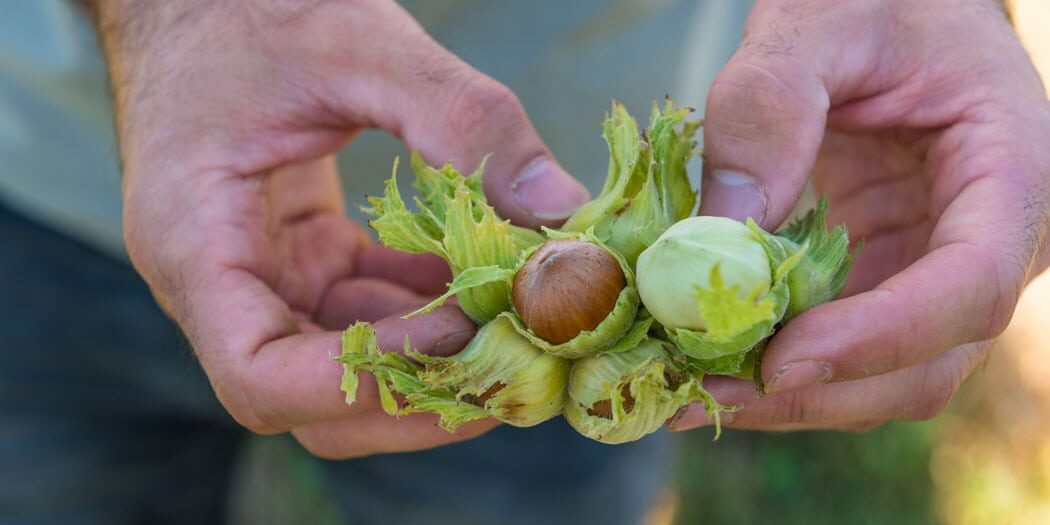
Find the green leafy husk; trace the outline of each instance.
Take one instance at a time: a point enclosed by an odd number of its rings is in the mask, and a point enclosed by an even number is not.
[[[452,431],[463,423],[489,416],[480,408],[455,400],[455,393],[450,390],[433,388],[422,382],[417,375],[423,368],[400,354],[380,351],[376,342],[374,329],[369,323],[357,322],[344,331],[342,338],[342,352],[334,359],[344,364],[344,372],[340,388],[346,395],[347,404],[354,404],[359,384],[358,375],[361,371],[370,373],[374,376],[383,411],[394,416],[406,413],[393,394],[397,393],[404,396],[424,395],[440,405],[434,407],[434,412],[441,413],[441,426]],[[406,351],[409,344],[406,338]]]
[[[693,366],[708,373],[724,375],[735,375],[740,373],[747,354],[772,334],[776,325],[784,316],[789,301],[788,274],[798,263],[806,250],[801,250],[779,263],[773,270],[773,287],[766,293],[762,293],[758,288],[743,296],[738,286],[726,287],[722,281],[717,265],[713,268],[708,289],[697,289],[697,302],[708,325],[708,331],[696,331],[685,329],[667,329],[669,338],[680,350],[691,358]]]
[[[463,177],[450,163],[440,168],[428,167],[417,154],[413,154],[412,168],[415,175],[415,186],[421,197],[414,199],[417,211],[409,210],[399,191],[396,180],[397,160],[391,178],[387,181],[383,197],[369,197],[370,206],[362,210],[373,218],[369,223],[377,233],[381,242],[392,248],[412,253],[432,253],[446,259],[455,277],[474,267],[516,268],[521,251],[542,242],[544,238],[537,232],[510,225],[508,221],[499,219],[492,207],[488,205],[481,188],[484,161],[470,177]],[[509,282],[494,280],[483,285],[461,288],[457,293],[460,308],[480,326],[510,308]]]
[[[697,299],[701,312],[716,312],[716,318],[705,319],[711,328],[706,332],[683,330],[668,330],[668,336],[681,350],[692,358],[694,367],[709,373],[744,376],[753,365],[747,362],[774,332],[776,326],[787,321],[812,307],[834,299],[841,291],[857,251],[850,253],[847,229],[840,225],[829,232],[826,225],[827,202],[822,197],[816,207],[799,220],[777,234],[766,233],[750,218],[746,224],[761,243],[773,266],[773,287],[765,297],[757,289],[744,297],[723,285],[713,272],[711,279],[712,287],[708,290],[700,290]]]
[[[362,371],[369,372],[375,377],[383,409],[389,414],[397,416],[419,412],[434,413],[440,416],[439,425],[451,432],[466,422],[491,417],[515,426],[532,426],[560,414],[564,403],[570,365],[567,361],[543,352],[521,337],[505,318],[501,317],[483,326],[463,350],[451,357],[430,356],[409,350],[407,340],[405,355],[380,351],[376,345],[374,331],[368,323],[357,323],[344,332],[342,354],[336,359],[345,365],[342,387],[349,403],[355,402],[358,385],[357,374]],[[404,396],[404,403],[399,405],[394,393]]]
[[[689,215],[696,203],[697,192],[692,188],[686,169],[687,162],[697,153],[697,143],[693,136],[702,124],[698,121],[685,121],[690,109],[677,108],[669,98],[662,109],[654,103],[648,133],[639,133],[637,123],[622,104],[615,102],[603,125],[603,135],[609,147],[610,161],[606,182],[599,196],[579,209],[561,228],[565,231],[583,232],[593,228],[598,237],[621,254],[632,267],[640,253],[661,235],[671,225]]]
[[[790,299],[785,318],[788,320],[815,306],[832,300],[842,292],[849,270],[861,248],[861,245],[851,252],[847,229],[841,224],[829,231],[826,223],[827,199],[821,198],[816,207],[800,219],[773,236],[782,246],[785,251],[791,252],[805,250],[806,254],[788,276],[788,285],[790,289]]]
[[[420,314],[428,313],[442,305],[453,296],[473,288],[499,282],[510,286],[516,270],[502,268],[495,266],[470,267],[456,275],[452,283],[448,283],[448,290],[423,307],[404,316],[404,318],[410,318]]]
[[[702,403],[717,425],[719,412],[725,410],[702,387],[702,374],[687,367],[684,358],[668,343],[655,339],[647,339],[630,350],[602,353],[575,361],[569,381],[569,396],[564,413],[566,420],[580,433],[590,438],[604,443],[615,444],[633,441],[657,430],[683,406],[696,402]]]
[[[745,225],[728,219],[712,217],[694,217],[670,229],[639,258],[640,285],[647,307],[663,325],[668,340],[690,358],[693,366],[708,373],[739,374],[749,351],[772,334],[775,326],[783,317],[789,301],[788,276],[804,255],[805,248],[789,253],[751,220]],[[732,270],[733,281],[725,278],[724,269]],[[690,284],[693,294],[687,295]]]

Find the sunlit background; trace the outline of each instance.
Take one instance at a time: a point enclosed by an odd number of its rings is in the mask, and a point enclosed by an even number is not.
[[[679,437],[685,441],[676,478],[647,519],[646,525],[768,523],[789,524],[880,524],[1025,525],[1050,524],[1050,336],[1050,274],[1036,279],[1025,293],[1011,325],[992,350],[988,361],[964,386],[943,415],[926,423],[893,423],[863,435],[818,432],[787,434],[763,434],[728,431],[714,444],[708,434],[692,433]],[[287,437],[257,438],[245,456],[231,511],[234,524],[338,523],[338,512],[325,499],[319,475]],[[1050,0],[1015,0],[1012,4],[1014,22],[1045,79],[1050,80]]]

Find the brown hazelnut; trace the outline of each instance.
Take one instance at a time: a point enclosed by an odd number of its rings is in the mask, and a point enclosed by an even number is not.
[[[594,243],[576,240],[551,240],[542,245],[522,266],[515,276],[512,289],[512,301],[515,309],[527,327],[536,335],[553,344],[559,344],[569,341],[581,332],[595,329],[614,308],[621,292],[626,285],[624,273],[617,260],[605,249]]]

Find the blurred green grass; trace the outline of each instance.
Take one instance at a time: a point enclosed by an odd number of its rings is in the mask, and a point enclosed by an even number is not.
[[[929,470],[933,432],[930,424],[894,423],[864,434],[826,432],[774,433],[727,431],[714,444],[698,435],[685,435],[676,477],[678,507],[676,523],[683,525],[756,523],[801,524],[927,524],[935,522],[934,492]]]
[[[865,434],[825,432],[763,433],[726,430],[717,442],[711,442],[708,431],[680,434],[681,444],[673,485],[676,509],[666,509],[677,516],[672,522],[680,525],[762,523],[821,525],[882,524],[908,525],[936,523],[934,493],[929,467],[934,434],[933,424],[893,423]],[[344,523],[338,508],[327,500],[323,479],[315,463],[287,435],[267,438],[255,437],[246,454],[231,503],[231,524],[276,525],[299,523],[322,525]],[[668,523],[663,518],[655,524]]]
[[[233,525],[283,525],[307,523],[313,525],[334,525],[347,523],[339,508],[329,497],[321,470],[315,460],[287,434],[274,436],[250,436],[232,483],[227,522]]]

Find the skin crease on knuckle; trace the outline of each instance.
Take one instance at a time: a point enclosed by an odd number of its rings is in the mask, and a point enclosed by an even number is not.
[[[450,131],[463,140],[484,141],[483,134],[495,123],[501,128],[498,136],[515,137],[527,124],[527,118],[522,107],[514,93],[504,85],[479,73],[470,71],[461,74],[463,78],[456,80],[459,84],[454,90],[445,116],[450,127]]]
[[[285,432],[303,424],[304,414],[299,405],[303,401],[300,395],[293,393],[289,394],[273,385],[285,382],[291,377],[275,377],[271,374],[260,374],[256,368],[233,355],[225,361],[211,363],[209,377],[215,377],[212,381],[213,387],[226,409],[240,424],[256,434],[271,435]],[[262,348],[257,352],[273,352],[275,348]],[[324,404],[315,399],[312,404],[316,407]],[[326,423],[322,421],[312,426],[323,427]],[[321,417],[312,412],[309,418]],[[297,347],[285,345],[284,349],[292,349]],[[370,380],[361,382],[366,386],[370,384]],[[249,360],[260,354],[256,353]]]
[[[962,384],[985,360],[992,345],[992,341],[984,341],[958,347],[941,356],[934,362],[927,362],[920,366],[922,372],[917,372],[920,378],[915,387],[909,390],[918,394],[904,398],[896,412],[901,419],[920,421],[930,420],[945,410]]]
[[[213,375],[223,376],[224,373],[208,373],[214,391],[221,404],[236,422],[253,433],[263,435],[272,435],[280,433],[282,429],[265,421],[253,405],[251,394],[239,385],[234,378],[212,378]]]
[[[475,137],[479,128],[484,126],[491,113],[501,111],[507,104],[516,104],[516,98],[510,90],[497,82],[488,78],[475,76],[469,73],[463,73],[458,81],[459,86],[455,89],[445,117],[449,123],[451,130],[461,136],[466,137]]]
[[[769,423],[779,424],[797,423],[805,423],[822,420],[822,397],[818,395],[810,396],[803,392],[788,392],[781,396],[774,411]]]
[[[919,376],[916,385],[906,390],[901,396],[893,412],[903,419],[918,421],[930,420],[941,412],[949,403],[961,379],[961,374],[956,374],[956,371],[942,366],[936,369],[928,364],[923,364],[916,368],[912,376]]]
[[[343,460],[368,454],[360,449],[353,433],[343,436],[339,439],[330,432],[326,432],[324,426],[310,425],[290,430],[291,434],[307,452],[316,457],[326,460]]]
[[[369,455],[373,453],[360,445],[353,432],[344,436],[339,436],[334,433],[325,431],[324,427],[312,426],[293,430],[292,435],[310,454],[321,459],[330,460],[342,460]]]
[[[742,62],[732,69],[724,72],[712,83],[709,93],[709,105],[713,108],[737,108],[731,113],[733,128],[719,129],[720,135],[743,141],[756,141],[758,136],[773,139],[784,137],[785,133],[772,133],[767,127],[772,123],[785,130],[798,128],[798,123],[805,120],[803,112],[826,112],[829,106],[826,94],[821,86],[813,79],[787,78],[782,75],[798,75],[782,68],[772,69],[772,65],[759,62]],[[781,120],[771,123],[768,117],[770,113],[781,116]],[[787,109],[795,109],[799,114],[790,114]],[[794,142],[799,137],[791,137]]]

